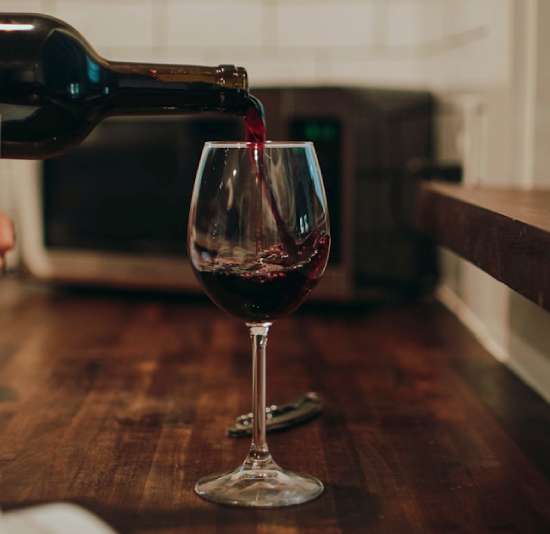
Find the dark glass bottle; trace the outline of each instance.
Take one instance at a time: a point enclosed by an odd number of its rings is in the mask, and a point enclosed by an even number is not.
[[[246,69],[229,65],[214,67],[116,62],[108,61],[98,55],[81,35],[69,25],[55,18],[41,14],[0,14],[0,158],[43,159],[60,153],[70,146],[78,143],[106,116],[127,114],[189,113],[205,111],[217,111],[238,114],[246,114],[249,100]]]

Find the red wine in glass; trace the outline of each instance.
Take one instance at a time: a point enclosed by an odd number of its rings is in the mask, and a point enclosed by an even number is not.
[[[264,251],[256,264],[245,267],[225,262],[196,272],[206,292],[218,306],[231,314],[249,322],[270,321],[290,313],[296,309],[315,286],[320,278],[327,262],[330,245],[330,237],[325,233],[313,233],[307,244],[298,246],[298,256],[303,250],[304,260],[287,266],[288,256],[280,246]]]

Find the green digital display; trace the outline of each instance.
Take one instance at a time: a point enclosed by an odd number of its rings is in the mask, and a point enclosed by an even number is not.
[[[305,138],[312,141],[333,141],[337,139],[339,134],[338,129],[334,123],[329,123],[317,121],[313,122],[308,122],[303,125],[304,130]]]
[[[332,240],[330,262],[336,264],[342,260],[341,239],[341,205],[342,159],[342,125],[339,118],[332,116],[311,116],[309,117],[294,117],[289,123],[290,139],[300,141],[310,141],[314,143],[322,172],[326,191],[330,203]]]

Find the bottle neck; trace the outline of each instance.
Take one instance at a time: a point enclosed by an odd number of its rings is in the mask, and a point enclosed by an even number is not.
[[[247,72],[244,68],[231,65],[221,65],[214,67],[210,66],[158,64],[127,62],[111,62],[109,64],[111,70],[120,76],[121,80],[134,78],[154,80],[165,84],[190,83],[202,83],[213,84],[228,88],[248,90]]]
[[[105,111],[110,114],[187,113],[207,111],[216,111],[240,114],[244,113],[244,106],[248,93],[248,81],[245,69],[228,65],[213,67],[189,65],[161,65],[144,63],[108,62],[108,70],[113,83],[112,91],[106,101]]]

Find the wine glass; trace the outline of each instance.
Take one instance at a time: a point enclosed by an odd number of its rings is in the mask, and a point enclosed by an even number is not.
[[[207,476],[196,483],[195,490],[198,495],[213,502],[250,507],[274,507],[298,504],[314,499],[323,492],[323,484],[314,477],[296,474],[279,467],[272,458],[266,442],[266,409],[265,362],[268,331],[274,320],[295,310],[317,283],[325,270],[330,248],[330,236],[327,203],[321,173],[313,144],[309,142],[207,142],[203,150],[193,190],[188,229],[189,254],[194,271],[209,297],[222,309],[243,320],[249,329],[252,345],[252,389],[253,437],[249,453],[242,465],[229,473]]]

